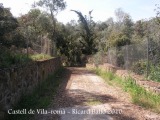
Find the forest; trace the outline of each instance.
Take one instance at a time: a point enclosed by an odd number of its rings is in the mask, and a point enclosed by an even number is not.
[[[54,2],[50,0],[40,0],[39,2],[33,3],[32,9],[28,13],[15,18],[10,11],[10,9],[0,4],[0,64],[0,68],[4,68],[20,64],[23,64],[29,61],[42,58],[45,59],[52,57],[60,56],[62,57],[63,65],[68,66],[83,66],[87,61],[87,57],[91,55],[96,56],[93,58],[97,59],[101,57],[96,55],[107,55],[108,50],[115,47],[119,48],[126,45],[132,45],[144,43],[149,40],[150,45],[149,48],[152,61],[154,61],[153,58],[156,58],[156,65],[159,64],[159,57],[160,59],[159,48],[160,44],[159,40],[160,36],[159,27],[159,10],[158,6],[155,6],[155,17],[148,19],[144,19],[133,22],[132,17],[126,12],[121,8],[115,9],[115,15],[116,19],[110,18],[106,19],[106,21],[101,21],[97,22],[93,21],[94,16],[92,16],[92,11],[88,11],[88,15],[84,15],[81,11],[75,10],[69,11],[75,13],[79,19],[78,21],[72,20],[66,24],[61,23],[56,19],[56,15],[67,7],[67,3],[63,0],[55,0]],[[141,74],[141,70],[146,69],[144,61],[137,62],[134,69],[140,69]],[[121,56],[117,59],[120,59],[118,65],[120,66],[125,61],[121,61]],[[39,9],[43,7],[43,11]]]

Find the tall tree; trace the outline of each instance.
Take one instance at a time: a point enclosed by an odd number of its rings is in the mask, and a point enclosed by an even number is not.
[[[41,1],[37,2],[37,5],[46,9],[46,11],[49,11],[52,19],[53,31],[53,41],[54,43],[53,44],[54,46],[53,51],[54,49],[53,54],[56,55],[56,35],[57,37],[56,32],[56,22],[55,17],[58,13],[60,11],[64,10],[66,7],[66,2],[63,0],[39,0]]]
[[[156,12],[156,16],[157,24],[160,24],[160,8],[159,4],[154,5],[156,6],[155,10]]]
[[[145,35],[145,29],[144,22],[142,20],[138,20],[134,25],[133,29],[134,27],[134,33],[132,37],[134,43],[135,41],[137,43],[138,41],[138,43],[143,40],[143,38]]]
[[[130,44],[131,42],[131,40],[133,32],[133,23],[130,16],[128,16],[130,15],[126,13],[120,8],[116,10],[115,13],[117,20],[117,22],[115,23],[111,33],[109,37],[109,43],[110,47],[114,46],[115,47],[124,46],[122,45]]]
[[[126,16],[124,18],[123,24],[122,31],[126,36],[129,40],[127,44],[131,44],[130,43],[132,37],[133,31],[133,23],[131,18],[129,14],[126,14]]]
[[[40,11],[39,9],[33,9],[29,11],[28,14],[26,14],[22,16],[18,19],[21,27],[21,31],[27,39],[28,44],[31,46],[32,46],[32,48],[37,50],[37,52],[41,52],[45,53],[50,54],[50,50],[51,44],[49,44],[51,40],[49,39],[52,34],[52,22],[48,13]],[[48,44],[46,43],[49,42]]]
[[[115,10],[115,13],[116,19],[118,23],[122,23],[124,20],[127,13],[126,13],[121,9],[123,8],[119,8]]]
[[[57,38],[58,39],[57,42],[58,53],[64,58],[66,59],[62,61],[67,65],[72,66],[74,66],[81,65],[82,63],[81,57],[82,55],[82,49],[81,51],[82,46],[79,42],[80,37],[79,36],[79,31],[76,30],[77,24],[73,21],[70,22],[65,25],[61,24],[59,25],[58,23],[59,27],[59,30]]]
[[[74,10],[70,10],[76,13],[77,14],[78,14],[80,22],[81,22],[82,30],[80,30],[81,32],[81,37],[84,39],[80,41],[83,46],[82,50],[83,54],[87,54],[88,55],[92,54],[96,52],[95,37],[94,39],[95,35],[93,31],[93,28],[91,27],[92,25],[93,20],[92,22],[92,17],[91,15],[92,11],[89,11],[89,20],[87,20],[87,18],[83,16],[81,12]]]
[[[11,32],[15,30],[18,26],[18,22],[16,18],[13,17],[11,11],[10,13],[10,9],[6,8],[5,9],[1,3],[0,8],[0,44],[7,46],[10,46],[12,42],[12,39],[9,39],[12,37]]]

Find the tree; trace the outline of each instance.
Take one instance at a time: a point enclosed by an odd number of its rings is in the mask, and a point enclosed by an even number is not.
[[[133,23],[129,14],[126,13],[120,8],[116,10],[115,13],[117,20],[117,21],[112,28],[112,30],[109,37],[108,38],[108,42],[110,47],[118,47],[130,44],[131,42],[133,31]]]
[[[126,45],[130,43],[130,40],[125,34],[121,33],[115,33],[117,32],[113,33],[113,31],[109,38],[109,41],[110,47],[120,47]]]
[[[160,9],[159,4],[154,5],[156,6],[156,10],[155,8],[156,14],[156,19],[158,26],[160,23]]]
[[[133,42],[137,43],[138,41],[138,44],[141,40],[142,42],[144,38],[143,38],[145,35],[145,29],[144,22],[142,20],[138,20],[134,25],[134,33],[132,37],[133,41]]]
[[[133,23],[131,18],[127,13],[126,16],[124,18],[123,24],[122,31],[130,41],[126,44],[130,44],[131,38],[132,40],[133,28]]]
[[[89,20],[87,20],[87,18],[83,16],[81,12],[74,10],[70,10],[76,13],[77,15],[78,13],[79,18],[80,23],[81,21],[81,25],[82,29],[80,30],[81,32],[80,34],[83,39],[84,40],[80,40],[81,43],[83,47],[82,49],[82,53],[88,55],[90,55],[96,52],[97,51],[95,43],[95,35],[92,28],[92,23],[93,23],[91,14],[92,12],[91,10],[89,13]]]
[[[100,22],[96,23],[96,24],[94,28],[94,29],[96,36],[96,40],[95,38],[97,45],[98,51],[105,51],[106,53],[107,43],[106,45],[108,32],[109,23],[108,25],[106,21],[104,22]]]
[[[115,15],[118,23],[123,23],[124,20],[127,14],[128,13],[126,13],[121,9],[123,8],[119,8],[115,10]]]
[[[53,34],[52,32],[53,36],[53,40],[54,44],[53,42],[54,47],[54,51],[53,54],[56,55],[56,22],[55,17],[58,13],[60,11],[64,10],[66,7],[66,2],[63,1],[65,0],[39,0],[41,1],[37,2],[37,5],[44,8],[48,11],[49,11],[52,19],[52,23],[53,27],[52,30],[53,28]]]
[[[10,9],[6,8],[5,9],[1,3],[0,8],[0,44],[4,45],[5,46],[10,46],[13,41],[12,40],[12,36],[11,32],[15,30],[18,26],[18,22],[16,18],[13,17],[10,11]]]
[[[81,60],[82,53],[81,48],[82,46],[79,41],[80,37],[79,39],[79,31],[75,30],[77,29],[77,24],[73,21],[70,22],[65,25],[61,24],[56,25],[60,28],[59,29],[57,36],[57,45],[59,56],[60,54],[63,58],[67,58],[64,60],[63,61],[66,65],[73,66],[81,65],[82,63],[82,58]]]
[[[47,14],[49,13],[42,12],[38,9],[33,9],[29,11],[28,14],[22,16],[18,19],[21,27],[21,31],[27,39],[30,46],[31,47],[38,50],[38,52],[49,54],[50,54],[50,50],[49,50],[51,47],[48,42],[52,41],[49,39],[51,35],[52,29],[52,23],[49,15]]]

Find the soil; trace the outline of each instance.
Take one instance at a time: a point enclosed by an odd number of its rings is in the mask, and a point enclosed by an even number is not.
[[[66,109],[69,108],[75,108],[75,107],[79,108],[83,107],[82,109],[86,107],[93,107],[98,109],[104,107],[105,105],[107,110],[116,110],[114,109],[122,110],[122,114],[109,114],[110,118],[106,118],[104,115],[104,120],[111,120],[109,119],[116,120],[160,120],[160,114],[154,113],[149,110],[147,110],[137,105],[132,104],[130,95],[120,88],[108,84],[100,77],[85,68],[81,67],[69,67],[71,68],[66,68],[66,69],[63,74],[61,79],[63,79],[63,83],[60,85],[58,90],[53,98],[52,104],[48,107],[48,110],[56,110],[62,108]],[[39,120],[63,120],[63,119],[62,115],[54,115],[49,114],[45,115],[35,115],[34,119]],[[93,118],[89,119],[88,115],[85,119],[85,117],[81,118],[81,119],[85,120],[103,120],[103,119],[99,118],[100,119],[96,118],[99,116],[92,117]],[[70,115],[70,120],[73,120],[73,116]],[[74,120],[80,120],[80,118],[80,117],[76,116],[78,117]],[[90,118],[91,118],[92,115],[90,115]],[[65,119],[68,120],[69,118]]]

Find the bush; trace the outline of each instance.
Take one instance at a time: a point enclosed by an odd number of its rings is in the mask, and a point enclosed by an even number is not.
[[[10,67],[14,65],[26,63],[26,62],[31,61],[30,58],[28,58],[26,54],[24,54],[16,53],[5,47],[1,46],[0,47],[0,68],[5,68]]]
[[[11,66],[9,65],[12,64],[13,58],[12,54],[6,49],[4,48],[0,48],[0,68]]]
[[[155,66],[151,65],[150,68],[150,70],[149,79],[159,82],[160,82],[160,66],[158,65],[159,66]]]
[[[103,57],[104,57],[102,52],[97,52],[93,57],[93,61],[95,65],[103,64]]]
[[[135,73],[140,75],[145,74],[147,68],[147,64],[146,60],[140,60],[140,61],[133,63],[132,68],[131,66],[131,70]]]
[[[15,65],[24,64],[30,61],[32,60],[26,56],[28,55],[23,54],[19,54],[13,53],[8,50],[3,50],[3,52],[0,52],[0,68],[7,68]]]
[[[26,64],[28,62],[38,60],[44,60],[52,58],[51,56],[44,54],[39,54],[31,55],[27,56],[27,54],[18,53],[14,52],[9,49],[5,47],[0,46],[0,68],[6,68],[19,65]]]
[[[117,55],[117,63],[116,63],[118,67],[123,67],[125,62],[124,61],[124,55],[123,54],[119,52]]]

